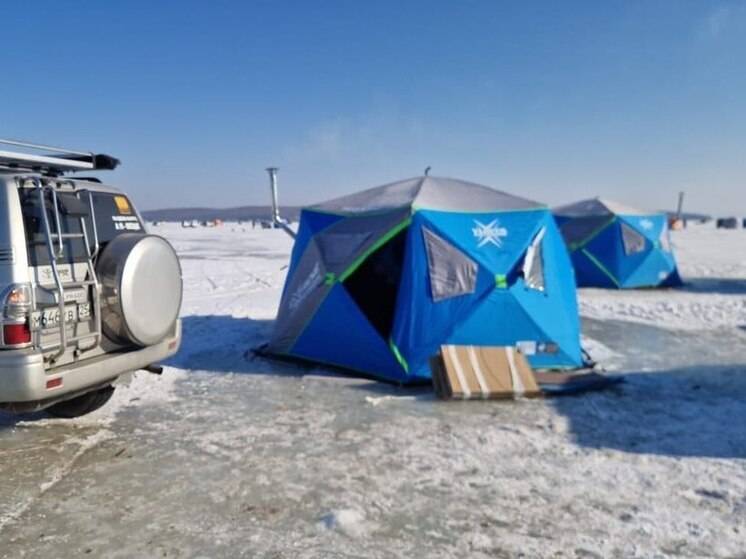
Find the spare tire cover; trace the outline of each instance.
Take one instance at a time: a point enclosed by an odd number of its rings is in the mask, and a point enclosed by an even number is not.
[[[180,264],[174,249],[166,240],[159,236],[130,233],[124,233],[111,240],[98,258],[97,275],[102,287],[101,307],[103,332],[111,340],[118,343],[133,343],[140,346],[152,345],[162,340],[171,330],[179,314],[182,298],[182,281]]]

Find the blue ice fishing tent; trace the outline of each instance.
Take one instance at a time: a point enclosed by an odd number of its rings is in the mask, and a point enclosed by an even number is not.
[[[429,358],[444,344],[520,346],[535,368],[574,368],[582,365],[575,284],[568,254],[551,213],[545,206],[477,184],[452,179],[423,176],[385,185],[303,209],[274,331],[267,349],[268,353],[339,366],[371,376],[402,383],[417,382],[430,378]]]
[[[666,213],[650,212],[627,207],[612,201],[597,198],[582,201],[554,209],[554,214],[571,255],[578,286],[583,287],[624,288],[659,287],[673,287],[682,285],[671,244]]]

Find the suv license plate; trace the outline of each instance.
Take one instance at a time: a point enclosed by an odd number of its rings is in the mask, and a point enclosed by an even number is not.
[[[54,307],[32,313],[31,318],[31,330],[40,330],[58,327],[60,322],[60,311],[58,307]],[[65,305],[64,319],[65,323],[72,323],[74,322],[87,320],[91,317],[90,303],[86,303],[75,305]]]

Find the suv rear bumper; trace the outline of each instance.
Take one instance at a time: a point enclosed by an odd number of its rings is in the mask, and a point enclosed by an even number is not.
[[[113,381],[122,374],[138,370],[172,356],[179,350],[182,335],[181,320],[178,320],[173,334],[157,344],[140,349],[118,353],[112,353],[52,369],[45,371],[42,354],[34,350],[13,350],[0,352],[0,404],[6,404],[39,402],[38,408],[46,407],[45,404],[64,399],[64,395],[83,392],[85,389],[103,385]],[[47,388],[47,382],[62,378],[60,385],[54,388]]]

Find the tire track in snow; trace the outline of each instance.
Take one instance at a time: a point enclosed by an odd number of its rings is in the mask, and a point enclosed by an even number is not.
[[[87,452],[103,442],[114,438],[114,434],[110,431],[103,429],[83,439],[74,438],[64,443],[67,444],[76,443],[81,444],[79,448],[68,461],[52,472],[51,478],[39,485],[39,493],[33,496],[4,512],[0,516],[0,533],[2,533],[8,525],[16,521],[36,502],[65,478],[73,469],[78,460]]]
[[[201,267],[201,273],[205,280],[210,284],[212,291],[214,291],[218,290],[218,285],[209,274],[207,274],[205,270],[205,266],[204,263]]]

